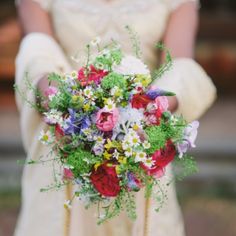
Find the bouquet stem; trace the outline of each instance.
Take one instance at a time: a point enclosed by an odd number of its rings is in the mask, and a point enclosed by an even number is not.
[[[147,197],[145,200],[145,208],[144,223],[144,236],[148,236],[149,232],[149,226],[148,228],[149,224],[149,217],[150,201],[150,197]]]
[[[65,208],[65,214],[64,229],[64,236],[69,236],[70,232],[71,215],[71,210],[69,208]],[[72,197],[72,186],[69,182],[69,184],[67,184],[65,188],[66,188],[65,191],[66,199],[71,199]]]

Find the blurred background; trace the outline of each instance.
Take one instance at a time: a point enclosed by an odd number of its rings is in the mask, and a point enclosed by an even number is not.
[[[177,189],[186,224],[187,236],[236,236],[236,230],[236,126],[236,28],[236,0],[201,0],[200,23],[196,51],[196,59],[204,68],[216,84],[218,91],[218,99],[210,110],[200,119],[201,125],[196,148],[193,153],[197,159],[199,167],[198,173],[177,184]],[[13,88],[14,78],[14,61],[21,37],[21,33],[17,18],[13,0],[0,0],[0,7],[0,236],[12,236],[20,206],[20,180],[23,166],[17,164],[17,160],[25,158],[25,154],[22,146],[19,125],[19,118],[16,107]]]

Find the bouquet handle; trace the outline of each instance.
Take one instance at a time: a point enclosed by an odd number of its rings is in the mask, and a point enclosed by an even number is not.
[[[70,208],[65,208],[64,224],[64,236],[69,236],[70,232],[71,215],[71,211]],[[72,197],[72,186],[70,183],[66,185],[65,190],[66,199],[71,199]]]
[[[150,202],[150,197],[146,197],[148,198],[145,198],[145,207],[144,222],[144,234],[142,235],[147,236],[149,235],[149,218]]]

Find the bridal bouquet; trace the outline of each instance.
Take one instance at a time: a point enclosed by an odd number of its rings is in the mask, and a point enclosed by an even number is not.
[[[41,131],[39,139],[44,145],[49,145],[53,153],[50,161],[59,163],[61,175],[56,175],[55,183],[41,191],[53,188],[60,188],[68,184],[72,184],[75,190],[73,198],[77,197],[88,206],[95,204],[100,208],[97,222],[101,223],[119,214],[121,210],[126,209],[128,214],[132,218],[136,218],[135,203],[135,193],[144,187],[147,198],[154,197],[162,206],[165,196],[165,192],[160,180],[165,174],[166,167],[171,163],[179,179],[195,170],[195,163],[192,157],[186,154],[187,150],[194,145],[197,133],[198,122],[187,123],[182,116],[173,115],[168,109],[168,101],[167,97],[175,94],[152,85],[152,81],[160,77],[171,64],[171,58],[167,52],[167,61],[152,77],[148,68],[137,56],[125,55],[118,44],[114,42],[101,49],[98,42],[94,41],[88,47],[88,53],[87,60],[84,66],[68,74],[50,74],[47,80],[56,82],[57,86],[50,86],[46,92],[47,98],[41,98],[47,108],[43,113],[43,118],[48,128]],[[90,48],[95,45],[99,50],[91,55]],[[72,200],[68,199],[65,204],[69,208]]]

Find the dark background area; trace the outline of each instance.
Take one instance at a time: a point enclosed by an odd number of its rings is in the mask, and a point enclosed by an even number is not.
[[[197,159],[199,167],[198,173],[177,184],[177,189],[185,220],[187,236],[236,236],[236,230],[235,220],[236,216],[236,102],[236,5],[236,0],[201,0],[199,32],[197,37],[196,54],[196,59],[203,67],[213,80],[218,90],[218,99],[211,109],[200,119],[201,125],[196,148],[193,153]],[[19,126],[19,118],[15,104],[13,87],[14,81],[14,62],[21,37],[21,32],[16,15],[16,11],[13,0],[0,0],[0,7],[0,236],[9,236],[13,233],[20,206],[20,178],[22,171],[22,166],[18,165],[16,161],[25,157],[21,141]]]

